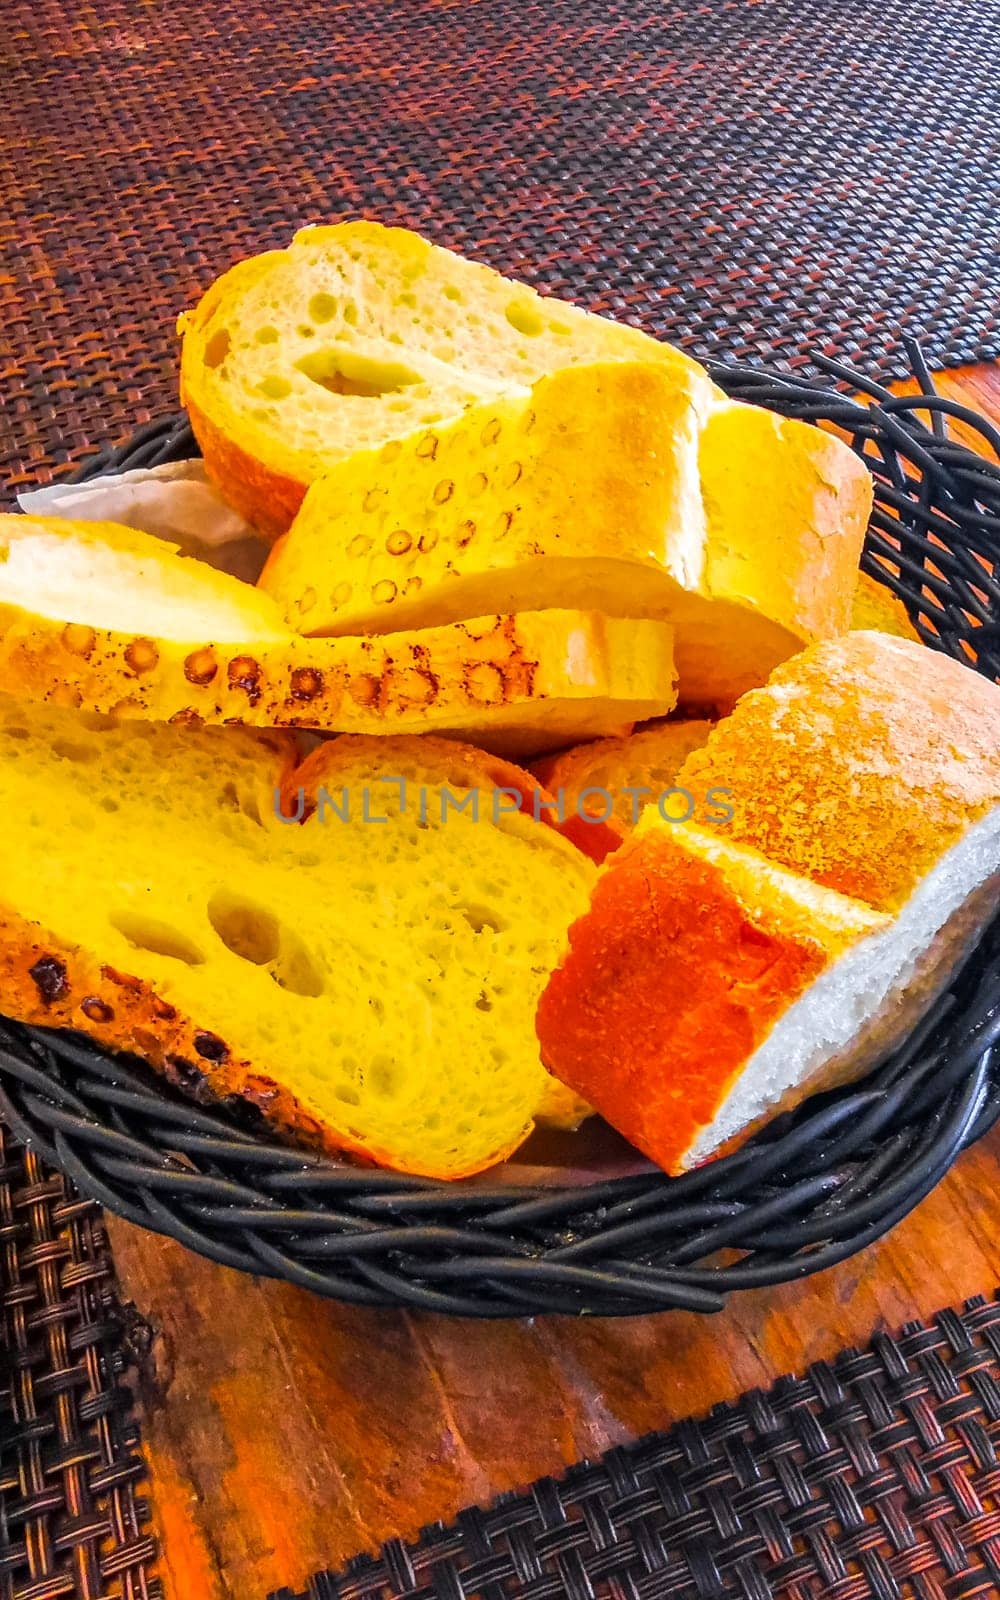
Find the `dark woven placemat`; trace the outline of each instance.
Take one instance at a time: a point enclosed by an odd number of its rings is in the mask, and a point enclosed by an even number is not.
[[[271,6],[204,0],[175,5],[6,0],[0,46],[4,106],[0,158],[0,373],[4,382],[0,475],[21,483],[175,405],[175,314],[236,257],[284,242],[296,223],[365,212],[412,225],[539,284],[716,356],[798,362],[809,344],[881,372],[901,330],[921,334],[935,364],[1000,355],[1000,0],[720,0],[286,0]]]
[[[163,1592],[154,1572],[154,1543],[146,1527],[148,1511],[140,1490],[144,1472],[128,1391],[122,1381],[126,1340],[101,1215],[94,1203],[80,1199],[62,1177],[49,1171],[0,1126],[0,1600],[159,1600]]]
[[[898,1337],[876,1336],[867,1351],[846,1350],[834,1360],[711,1412],[571,1470],[562,1481],[539,1480],[525,1496],[505,1495],[489,1511],[466,1510],[451,1527],[428,1527],[413,1546],[391,1541],[377,1558],[357,1558],[340,1574],[318,1575],[298,1600],[637,1600],[985,1600],[1000,1593],[1000,1304],[977,1298],[959,1313],[944,1310],[927,1324],[909,1323]],[[289,1588],[270,1600],[295,1600]]]

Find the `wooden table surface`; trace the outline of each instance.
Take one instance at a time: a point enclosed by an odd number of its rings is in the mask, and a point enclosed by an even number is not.
[[[156,1333],[140,1382],[141,1425],[152,1476],[152,1503],[162,1542],[162,1572],[170,1600],[259,1600],[281,1584],[303,1588],[310,1573],[396,1535],[414,1536],[421,1526],[575,1461],[709,1407],[868,1338],[978,1293],[991,1295],[1000,1280],[1000,1134],[1000,1129],[963,1157],[934,1194],[888,1237],[841,1266],[803,1284],[739,1295],[715,1318],[675,1313],[626,1321],[552,1319],[480,1324],[423,1314],[375,1312],[324,1303],[294,1288],[250,1279],[190,1254],[175,1244],[112,1219],[109,1227],[123,1291]],[[941,375],[940,389],[1000,421],[1000,369],[989,365]]]

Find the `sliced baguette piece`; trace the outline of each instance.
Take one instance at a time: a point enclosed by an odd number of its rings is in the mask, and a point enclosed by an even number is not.
[[[758,1116],[757,1101],[777,1082],[781,1064],[769,1042],[782,1032],[792,1044],[810,1017],[822,1024],[824,1004],[816,999],[824,974],[833,994],[844,986],[833,974],[857,969],[850,956],[863,939],[889,927],[891,919],[786,872],[707,829],[665,824],[652,811],[603,872],[586,915],[569,930],[569,951],[543,993],[536,1018],[544,1061],[644,1153],[670,1173],[685,1171]],[[821,1082],[801,1084],[802,1095]]]
[[[813,1091],[855,1078],[906,1036],[970,949],[1000,902],[1000,690],[964,667],[911,642],[860,632],[812,649],[780,669],[768,687],[748,695],[680,770],[680,786],[728,786],[734,821],[720,833],[664,822],[652,807],[605,870],[588,915],[570,933],[570,951],[542,997],[537,1018],[544,1059],[552,1070],[672,1172],[715,1155],[747,1130]],[[803,909],[807,961],[797,938],[786,948],[780,938],[790,895]],[[838,921],[854,937],[836,945]]]
[[[703,371],[691,357],[638,331],[537,293],[480,264],[459,257],[404,229],[357,221],[299,231],[289,248],[242,261],[215,282],[192,311],[181,316],[181,394],[211,475],[229,502],[272,537],[289,526],[308,485],[335,463],[362,448],[374,447],[461,412],[477,401],[529,386],[543,374],[582,361],[628,359],[658,362],[674,374]]]
[[[552,829],[596,862],[602,860],[619,841],[614,830],[601,824],[587,824],[572,816],[562,817],[548,792],[528,770],[469,745],[429,737],[395,737],[385,740],[343,735],[323,743],[297,768],[287,769],[281,790],[282,815],[313,819],[321,803],[337,817],[349,805],[350,791],[344,782],[367,787],[372,798],[370,809],[380,812],[378,801],[387,788],[394,788],[398,805],[422,822],[433,812],[436,821],[449,821],[453,810],[461,807],[481,826],[488,826],[497,810],[504,816],[514,809]],[[573,1131],[591,1114],[591,1107],[580,1097],[546,1072],[534,1114],[537,1125]]]
[[[856,631],[870,631],[889,634],[923,643],[904,605],[889,588],[865,571],[860,571],[852,605],[851,628]]]
[[[531,391],[470,408],[461,418],[345,460],[312,486],[289,532],[274,548],[258,582],[276,599],[288,624],[314,636],[439,625],[482,613],[562,605],[595,607],[613,615],[668,618],[675,630],[680,692],[685,705],[727,706],[805,643],[845,631],[872,495],[866,466],[839,439],[753,407],[713,402],[707,378],[647,363],[617,362],[568,368],[540,380]]]
[[[945,854],[1000,804],[1000,687],[956,661],[911,640],[861,630],[811,648],[778,669],[766,687],[747,696],[682,765],[677,783],[697,791],[716,786],[730,790],[727,838],[758,849],[778,864],[885,912],[898,912]]]
[[[116,525],[10,515],[0,518],[0,665],[8,692],[124,717],[195,723],[235,722],[369,733],[445,732],[509,751],[533,753],[581,737],[616,732],[624,724],[669,710],[676,701],[670,630],[659,622],[631,622],[565,610],[479,618],[448,627],[369,639],[308,640],[289,631],[268,595],[177,551],[161,539]]]
[[[55,706],[20,704],[3,697],[0,711],[0,1004],[5,1013],[28,1023],[81,1030],[105,1046],[135,1052],[201,1100],[247,1100],[280,1131],[329,1154],[349,1153],[405,1171],[446,1179],[477,1171],[515,1150],[553,1099],[533,1031],[533,1006],[572,918],[584,909],[596,869],[555,830],[510,807],[474,818],[456,804],[434,805],[442,785],[463,800],[462,782],[490,789],[496,765],[436,740],[330,741],[300,775],[348,791],[343,816],[282,822],[273,790],[298,786],[286,739],[238,730],[105,723]],[[432,792],[425,809],[403,803],[391,775]]]
[[[709,720],[660,720],[634,730],[631,734],[582,744],[546,757],[532,764],[532,771],[542,785],[561,801],[566,818],[585,816],[609,822],[620,839],[636,825],[646,804],[655,804],[673,788],[678,773],[688,755],[705,743],[715,724]],[[704,797],[693,797],[699,814],[704,818]],[[675,803],[673,812],[685,809]]]

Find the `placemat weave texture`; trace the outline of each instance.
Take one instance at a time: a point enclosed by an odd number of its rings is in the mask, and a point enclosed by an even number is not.
[[[145,1471],[130,1414],[131,1396],[121,1381],[126,1343],[100,1211],[92,1202],[80,1199],[62,1177],[49,1171],[0,1126],[0,1600],[160,1600],[163,1591],[154,1573],[154,1542],[146,1527],[147,1508],[139,1490]]]
[[[0,171],[0,327],[3,406],[0,476],[21,484],[175,406],[175,314],[237,257],[285,242],[296,223],[363,213],[411,225],[536,283],[680,341],[699,354],[798,364],[810,344],[883,373],[901,330],[923,335],[928,358],[940,365],[1000,355],[1000,0],[943,0],[922,8],[901,0],[363,0],[286,0],[271,6],[197,0],[178,6],[7,0],[0,40],[4,109]]]
[[[390,1542],[377,1559],[358,1557],[339,1575],[318,1575],[298,1600],[605,1600],[984,1600],[1000,1593],[1000,1304],[976,1298],[961,1313],[942,1311],[928,1324],[910,1324],[895,1338],[880,1334],[864,1352],[852,1350],[711,1413],[572,1469],[562,1481],[539,1480],[525,1496],[505,1495],[489,1511],[466,1510],[449,1529],[435,1524],[413,1546]],[[287,1588],[270,1600],[297,1600]]]

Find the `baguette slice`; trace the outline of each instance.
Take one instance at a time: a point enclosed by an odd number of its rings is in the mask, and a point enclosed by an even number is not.
[[[571,930],[568,954],[541,999],[537,1021],[546,1064],[670,1172],[684,1170],[723,1150],[741,1134],[813,1091],[855,1078],[897,1044],[930,1005],[1000,904],[1000,689],[960,665],[908,641],[860,632],[807,652],[778,671],[768,688],[749,694],[680,770],[680,786],[730,786],[734,820],[725,833],[667,824],[652,807],[604,871],[588,914]]]
[[[613,615],[668,618],[675,630],[681,698],[687,706],[728,705],[805,643],[846,631],[872,495],[866,466],[839,439],[752,407],[727,403],[714,407],[707,377],[647,363],[618,362],[568,368],[540,380],[533,390],[474,407],[456,420],[345,460],[312,486],[289,532],[272,551],[260,579],[290,625],[312,635],[435,626],[488,612],[563,605],[598,608]]]
[[[136,1052],[189,1092],[209,1101],[237,1097],[257,1107],[276,1128],[328,1154],[347,1152],[409,1172],[448,1179],[479,1170],[513,1151],[554,1103],[551,1082],[540,1065],[532,1008],[571,920],[585,907],[595,868],[554,829],[506,805],[496,816],[484,803],[477,821],[455,804],[475,789],[492,792],[496,764],[437,740],[332,741],[295,776],[288,739],[237,729],[190,729],[99,721],[61,708],[18,704],[0,699],[0,1005],[6,1014],[33,1024],[80,1029],[108,1047]],[[347,791],[345,813],[296,824],[279,820],[275,788],[297,789],[299,780]],[[412,786],[407,808],[389,774]],[[422,786],[430,796],[423,814],[415,799]],[[453,796],[443,816],[441,787]]]
[[[571,928],[569,952],[542,995],[536,1019],[545,1062],[634,1144],[671,1174],[695,1165],[759,1115],[757,1101],[773,1089],[773,1111],[781,1107],[781,1055],[809,1022],[820,1023],[859,964],[850,955],[866,937],[890,926],[890,919],[773,866],[757,853],[732,846],[709,829],[664,824],[651,811],[601,876],[588,914]],[[799,1085],[802,1094],[837,1080],[833,1061]],[[822,1000],[824,976],[831,997]]]
[[[659,362],[674,375],[702,371],[692,358],[637,331],[536,293],[480,264],[463,259],[403,229],[356,221],[301,230],[290,247],[241,262],[215,282],[192,311],[182,316],[181,394],[212,477],[230,502],[266,534],[277,535],[291,523],[308,485],[340,459],[463,412],[471,403],[528,386],[545,373],[582,361],[627,359]]]
[[[155,538],[117,525],[9,515],[0,518],[0,666],[9,692],[124,717],[195,723],[235,722],[369,733],[440,732],[470,737],[508,751],[538,752],[578,737],[618,731],[623,724],[668,710],[676,699],[669,627],[655,622],[630,622],[567,610],[475,619],[449,627],[370,639],[308,640],[288,630],[270,597]]]
[[[681,767],[677,783],[700,792],[717,785],[731,790],[728,838],[761,851],[774,862],[882,911],[898,913],[946,853],[1000,804],[1000,687],[957,661],[910,640],[862,630],[809,649],[777,670],[767,687],[748,695]]]
[[[629,735],[582,744],[532,763],[532,771],[541,784],[561,801],[567,819],[585,816],[608,823],[619,843],[638,821],[645,804],[655,804],[670,791],[687,756],[705,743],[714,725],[710,720],[663,720],[638,728]],[[693,797],[701,815],[705,797]],[[674,804],[674,813],[684,809],[683,805]]]

